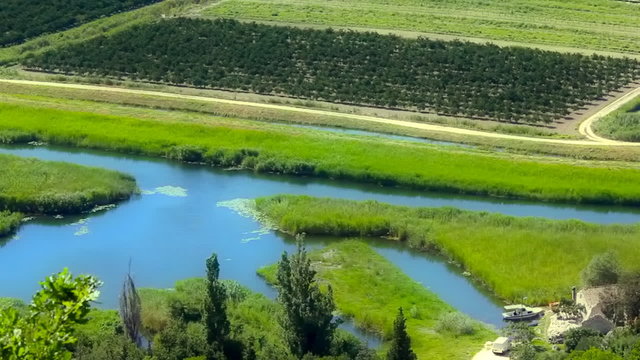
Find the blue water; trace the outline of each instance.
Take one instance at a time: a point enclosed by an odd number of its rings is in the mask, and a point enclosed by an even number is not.
[[[103,307],[116,307],[118,292],[130,260],[137,287],[171,288],[176,280],[204,275],[204,260],[215,251],[221,260],[221,278],[236,280],[254,290],[273,297],[275,291],[256,275],[257,268],[276,262],[283,251],[291,251],[294,245],[290,240],[271,231],[260,231],[261,225],[251,218],[241,216],[230,208],[217,206],[218,202],[241,198],[250,198],[285,193],[324,196],[359,200],[372,199],[390,203],[414,206],[453,206],[474,210],[483,210],[521,216],[541,216],[558,219],[579,218],[587,221],[603,223],[640,221],[639,209],[535,204],[526,202],[490,200],[483,198],[410,191],[304,178],[264,175],[235,171],[225,171],[204,166],[183,164],[157,159],[55,148],[31,147],[1,147],[0,152],[101,167],[121,171],[133,175],[144,192],[110,210],[96,214],[59,219],[41,218],[26,223],[13,239],[6,239],[0,250],[0,296],[16,297],[26,300],[37,290],[39,281],[66,266],[74,273],[92,273],[105,282],[100,299]],[[500,302],[461,274],[459,270],[439,258],[417,253],[385,241],[375,241],[373,246],[381,254],[400,267],[403,271],[461,311],[489,324],[501,326]],[[322,244],[325,240],[310,238],[307,243],[312,247]],[[175,191],[162,193],[162,188],[168,186]]]

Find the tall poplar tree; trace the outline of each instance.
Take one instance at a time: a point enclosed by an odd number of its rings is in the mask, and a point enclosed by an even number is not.
[[[278,301],[283,305],[284,313],[281,319],[281,324],[285,332],[286,339],[292,353],[300,358],[309,353],[322,356],[329,353],[337,323],[333,321],[333,313],[335,306],[333,301],[332,290],[330,285],[326,293],[321,291],[315,279],[316,272],[311,268],[311,264],[302,241],[302,237],[298,237],[298,245],[297,252],[290,256],[285,252],[282,257],[278,267],[277,278],[279,289]]]
[[[230,325],[226,311],[226,290],[223,284],[219,280],[219,264],[216,254],[212,254],[206,261],[207,275],[207,297],[205,300],[205,323],[207,331],[207,339],[209,346],[207,353],[207,360],[220,360],[224,359],[224,346],[230,331]]]

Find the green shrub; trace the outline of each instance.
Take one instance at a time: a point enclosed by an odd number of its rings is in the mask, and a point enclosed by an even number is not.
[[[581,327],[568,330],[564,335],[565,341],[564,341],[567,352],[572,352],[577,349],[580,350],[588,350],[590,346],[597,343],[601,346],[603,338],[601,334],[597,331],[589,328]],[[586,349],[578,349],[579,346],[583,347],[588,346]],[[599,339],[599,343],[596,341]]]
[[[435,326],[435,330],[442,333],[448,333],[453,334],[456,336],[467,335],[471,335],[475,333],[475,329],[474,322],[467,316],[461,313],[457,312],[450,312],[442,315]]]
[[[588,287],[593,287],[613,284],[617,283],[621,275],[621,267],[616,255],[610,251],[604,254],[596,255],[585,269],[581,273],[583,284]]]

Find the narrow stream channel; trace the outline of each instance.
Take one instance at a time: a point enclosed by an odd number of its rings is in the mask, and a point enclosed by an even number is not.
[[[276,262],[283,250],[291,251],[295,246],[290,239],[262,228],[255,220],[241,216],[227,207],[216,206],[221,202],[239,198],[252,198],[284,193],[334,197],[358,200],[369,199],[410,206],[452,206],[474,210],[483,210],[521,216],[543,216],[556,219],[576,218],[597,223],[627,223],[640,221],[639,209],[555,205],[419,192],[315,179],[256,174],[240,171],[229,171],[150,158],[52,147],[0,147],[0,153],[12,154],[100,167],[121,171],[133,175],[144,193],[110,210],[89,215],[61,218],[39,218],[25,224],[13,238],[0,240],[0,296],[15,297],[28,300],[44,277],[67,266],[74,273],[93,273],[105,282],[100,300],[103,307],[112,308],[117,307],[117,296],[130,259],[138,287],[171,288],[176,280],[204,275],[204,261],[213,251],[219,254],[222,278],[233,279],[272,298],[276,292],[255,274],[258,268]],[[441,259],[418,254],[391,242],[379,240],[371,242],[375,249],[415,280],[436,293],[451,305],[477,319],[501,327],[500,302]],[[327,239],[311,238],[307,240],[310,247],[321,246]],[[369,339],[370,345],[376,345],[374,337]]]

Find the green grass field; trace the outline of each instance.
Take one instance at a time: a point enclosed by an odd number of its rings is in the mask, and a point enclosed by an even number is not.
[[[640,142],[640,95],[613,113],[599,120],[593,124],[594,131],[598,134],[607,138],[618,140],[634,142]]]
[[[49,143],[165,157],[226,167],[237,167],[264,172],[321,177],[429,190],[549,201],[631,205],[640,203],[640,188],[634,185],[640,181],[640,171],[626,168],[578,166],[565,163],[540,162],[516,159],[512,156],[490,155],[451,148],[367,138],[360,139],[321,132],[292,131],[285,127],[267,130],[147,120],[10,105],[0,105],[0,138],[5,137],[5,142],[34,139]]]
[[[480,2],[475,0],[440,1],[434,0],[356,0],[352,1],[288,0],[226,0],[207,8],[202,12],[202,16],[221,17],[289,24],[304,24],[402,30],[406,31],[452,35],[521,43],[638,54],[640,53],[640,5],[627,2],[606,0],[577,0],[573,1],[549,0],[514,0],[510,1],[490,0]]]
[[[270,109],[181,99],[157,98],[151,96],[25,85],[3,84],[0,94],[0,102],[11,104],[76,111],[84,111],[89,107],[93,113],[158,120],[179,121],[217,125],[231,125],[265,129],[275,127],[266,122],[300,124],[350,128],[376,132],[418,137],[476,145],[482,149],[531,155],[546,154],[574,159],[627,161],[630,166],[640,157],[640,147],[612,147],[577,145],[550,144],[518,140],[498,139],[402,127],[353,119]],[[308,107],[341,112],[386,117],[394,119],[441,124],[450,126],[531,136],[542,136],[549,137],[554,135],[548,130],[520,125],[500,124],[481,120],[477,121],[400,112],[392,113],[377,109],[346,107],[333,108],[323,103],[312,103],[279,98],[263,98],[253,94],[227,93],[184,88],[171,88],[122,82],[118,82],[117,86],[138,88],[138,86],[151,90],[171,91],[192,95],[216,97],[239,100]],[[50,78],[36,78],[36,80],[73,81],[78,78],[56,77]],[[314,132],[305,128],[304,132]]]
[[[402,307],[408,319],[407,324],[408,332],[412,339],[412,346],[419,359],[467,359],[480,350],[485,342],[495,338],[495,334],[480,324],[472,322],[474,331],[473,335],[458,335],[447,332],[436,332],[440,319],[444,314],[455,312],[453,308],[424,287],[413,280],[362,241],[345,241],[332,244],[321,250],[310,254],[319,278],[332,286],[336,304],[340,312],[353,320],[359,327],[380,333],[388,339],[392,331],[392,325],[398,308]],[[259,273],[273,283],[275,281],[276,265],[260,269]],[[411,316],[410,308],[414,308],[415,316]]]
[[[257,200],[257,209],[275,224],[278,228],[288,232],[342,236],[388,236],[406,243],[413,248],[426,250],[435,249],[458,262],[476,278],[486,284],[499,296],[510,301],[518,302],[527,296],[529,302],[542,304],[568,295],[572,286],[580,284],[580,272],[594,256],[609,251],[614,251],[626,268],[639,268],[637,260],[640,255],[640,224],[630,225],[596,225],[573,220],[557,221],[538,218],[521,218],[489,213],[467,211],[451,208],[413,208],[390,205],[371,201],[365,202],[297,196],[277,196]]]
[[[98,205],[104,205],[128,198],[136,189],[135,180],[127,175],[112,171],[58,162],[51,162],[28,158],[24,158],[8,155],[0,155],[0,164],[3,174],[0,178],[0,209],[25,213],[46,214],[76,213],[89,210]]]

